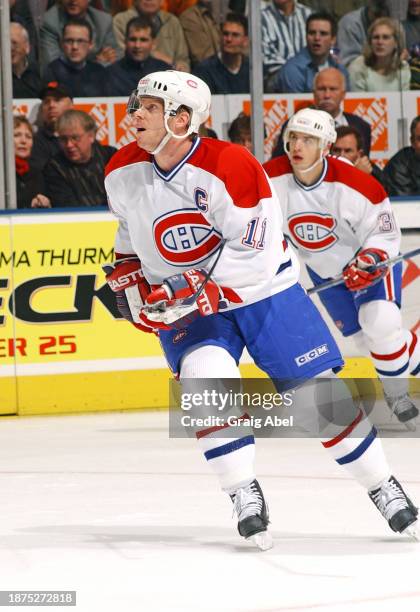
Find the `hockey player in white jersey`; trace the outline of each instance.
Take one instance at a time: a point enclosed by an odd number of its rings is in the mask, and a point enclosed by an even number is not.
[[[416,429],[413,421],[419,411],[408,394],[408,376],[418,374],[420,370],[420,344],[415,334],[403,328],[400,310],[402,263],[390,269],[385,267],[370,273],[365,268],[399,254],[400,235],[387,194],[375,179],[340,160],[327,156],[330,146],[336,139],[335,124],[327,112],[307,108],[296,113],[290,120],[284,135],[285,155],[265,163],[265,169],[272,180],[280,200],[285,218],[284,230],[306,264],[309,275],[316,286],[343,272],[344,284],[320,292],[319,297],[343,336],[352,336],[363,351],[368,350],[383,386],[386,399],[391,411],[411,429]]]
[[[262,167],[246,149],[238,145],[197,136],[199,127],[209,116],[211,96],[206,84],[193,75],[175,71],[156,72],[142,78],[129,100],[128,107],[136,132],[136,141],[118,150],[107,167],[105,183],[111,209],[119,220],[115,248],[117,261],[106,268],[108,284],[115,293],[121,314],[140,330],[157,333],[170,368],[186,390],[193,379],[236,379],[240,377],[238,363],[245,346],[258,366],[274,380],[279,391],[296,387],[306,390],[304,382],[319,374],[339,370],[344,362],[324,321],[298,282],[299,268],[296,257],[281,238],[283,219],[278,200]],[[222,489],[231,496],[237,516],[239,533],[264,550],[272,545],[268,530],[268,509],[254,471],[254,438],[251,429],[238,434],[238,428],[223,426],[224,439],[219,427],[196,430],[197,441],[218,478]],[[336,434],[322,442],[339,465],[343,465],[358,482],[364,486],[394,531],[410,531],[416,521],[417,511],[391,473],[375,431],[359,413],[348,428],[336,428]],[[307,402],[311,410],[315,403]]]

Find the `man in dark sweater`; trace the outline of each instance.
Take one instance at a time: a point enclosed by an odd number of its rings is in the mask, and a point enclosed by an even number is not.
[[[91,25],[87,20],[80,18],[75,18],[68,21],[64,27],[61,41],[62,55],[47,65],[44,76],[45,83],[54,81],[66,86],[74,97],[99,97],[105,95],[106,70],[102,65],[88,59],[89,52],[93,47],[93,33]]]
[[[420,114],[412,122],[410,128],[410,137],[411,146],[405,147],[396,153],[389,161],[385,167],[384,171],[391,196],[416,196],[420,195]]]
[[[210,57],[198,64],[193,73],[205,81],[213,94],[250,93],[249,66],[249,60],[245,53],[248,45],[248,26],[246,17],[239,14],[229,13],[222,27],[222,52]]]
[[[368,156],[364,153],[362,137],[359,131],[354,127],[349,125],[336,128],[337,138],[331,147],[330,154],[339,157],[343,157],[351,161],[354,166],[363,172],[372,176],[381,183],[385,190],[387,190],[385,176],[383,172],[375,163],[371,162]]]
[[[51,82],[42,90],[40,96],[42,101],[40,112],[41,124],[34,137],[34,142],[31,157],[31,166],[35,167],[42,170],[44,167],[53,156],[60,152],[57,130],[57,123],[59,118],[66,110],[70,110],[73,105],[71,94],[64,86],[60,85],[56,82]]]
[[[51,159],[44,170],[45,183],[47,187],[47,195],[51,201],[52,207],[84,207],[106,205],[107,200],[104,185],[104,168],[116,150],[114,147],[101,145],[95,140],[96,126],[94,119],[88,114],[78,110],[68,110],[59,118],[57,128],[61,151]]]
[[[156,31],[155,27],[150,19],[144,16],[139,16],[131,19],[127,24],[125,39],[125,54],[123,58],[110,66],[106,70],[106,87],[107,95],[112,96],[128,96],[137,86],[139,80],[144,76],[153,72],[171,69],[172,66],[161,60],[155,58],[151,56],[154,47],[156,35]]]

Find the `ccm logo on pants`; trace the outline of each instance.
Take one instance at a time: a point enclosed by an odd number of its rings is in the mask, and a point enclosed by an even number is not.
[[[317,347],[306,353],[295,358],[295,362],[299,367],[325,354],[329,352],[327,344],[324,344]]]

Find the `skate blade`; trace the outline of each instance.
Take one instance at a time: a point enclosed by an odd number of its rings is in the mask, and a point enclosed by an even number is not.
[[[402,534],[409,536],[413,541],[420,542],[420,534],[418,530],[418,520],[410,525],[404,530],[403,529]]]
[[[273,546],[273,540],[271,534],[267,531],[263,531],[249,537],[247,540],[252,543],[258,548],[263,551],[271,549]]]

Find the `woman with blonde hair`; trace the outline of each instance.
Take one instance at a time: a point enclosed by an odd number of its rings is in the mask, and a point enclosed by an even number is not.
[[[408,90],[410,86],[410,69],[408,64],[403,58],[406,53],[405,46],[405,39],[402,27],[397,21],[387,17],[382,17],[375,20],[369,28],[367,42],[365,46],[364,53],[352,61],[348,68],[351,88],[352,91],[391,91]]]

